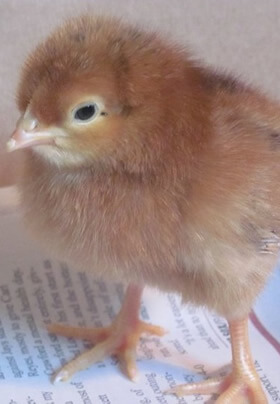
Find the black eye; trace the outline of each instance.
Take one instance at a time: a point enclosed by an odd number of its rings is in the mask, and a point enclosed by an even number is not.
[[[74,117],[77,120],[82,121],[86,121],[91,119],[96,113],[96,106],[93,104],[87,104],[89,105],[85,105],[80,108],[76,110]]]

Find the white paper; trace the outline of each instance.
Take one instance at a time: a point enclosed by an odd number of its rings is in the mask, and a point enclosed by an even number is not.
[[[0,215],[0,254],[1,258],[0,291],[0,404],[177,404],[211,402],[208,397],[197,395],[178,398],[164,393],[169,388],[181,383],[199,380],[209,376],[228,373],[231,356],[228,329],[225,321],[217,316],[191,306],[182,306],[177,295],[165,295],[150,289],[145,290],[141,312],[142,319],[165,328],[170,332],[163,337],[146,337],[141,340],[138,349],[139,380],[135,383],[129,381],[122,375],[114,358],[109,358],[75,375],[70,382],[52,385],[50,375],[67,361],[90,346],[86,342],[50,335],[45,328],[45,323],[58,322],[80,326],[97,326],[108,325],[119,310],[124,292],[121,284],[109,284],[93,278],[88,274],[79,273],[65,264],[56,261],[41,252],[37,244],[31,241],[24,231],[19,212],[3,209]],[[280,404],[280,271],[276,270],[267,287],[255,306],[250,328],[251,347],[269,403]]]

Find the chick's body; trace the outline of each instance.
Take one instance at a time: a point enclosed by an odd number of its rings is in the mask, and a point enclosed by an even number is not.
[[[187,177],[168,179],[165,175],[150,184],[138,178],[131,178],[125,174],[98,172],[88,169],[65,173],[47,166],[35,156],[27,156],[27,174],[22,185],[24,207],[26,211],[26,221],[39,238],[59,256],[73,263],[82,270],[92,271],[94,275],[129,282],[138,282],[158,287],[164,290],[180,292],[185,300],[209,307],[228,317],[248,312],[255,297],[263,285],[275,262],[276,254],[265,253],[264,239],[278,238],[274,233],[278,220],[274,216],[278,209],[273,203],[272,195],[278,192],[269,181],[278,174],[276,167],[277,162],[267,161],[270,171],[259,159],[264,150],[252,149],[254,163],[248,160],[248,155],[238,155],[242,140],[236,140],[236,150],[224,143],[225,152],[234,153],[234,159],[228,160],[222,150],[203,171],[201,180],[190,187]],[[268,170],[270,175],[261,185],[261,178],[267,175]],[[274,149],[270,154],[273,161],[277,153]]]
[[[42,129],[63,130],[55,139],[55,144],[37,146],[27,151],[21,185],[26,221],[36,236],[61,257],[96,275],[136,283],[152,285],[164,290],[180,292],[184,300],[213,309],[231,321],[246,316],[275,264],[280,232],[280,193],[278,185],[280,174],[280,131],[279,106],[254,90],[226,76],[220,75],[192,61],[185,51],[173,44],[166,43],[155,34],[147,34],[116,21],[83,17],[69,22],[57,31],[31,56],[24,71],[19,91],[19,107],[23,113],[26,108]],[[94,127],[74,126],[64,123],[72,106],[92,95],[101,100],[100,115]]]

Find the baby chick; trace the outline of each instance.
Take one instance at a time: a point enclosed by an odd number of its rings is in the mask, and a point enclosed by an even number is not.
[[[84,16],[69,21],[57,30],[30,55],[24,68],[18,91],[18,105],[22,115],[8,144],[10,151],[26,147],[25,162],[20,185],[26,222],[36,237],[60,257],[74,264],[78,269],[90,271],[93,275],[124,282],[129,285],[122,309],[110,328],[82,329],[56,325],[50,326],[50,331],[73,337],[86,338],[98,344],[90,350],[66,365],[55,375],[55,380],[66,380],[75,372],[110,354],[118,354],[130,379],[136,376],[135,348],[142,332],[163,335],[163,329],[142,322],[137,316],[144,284],[181,294],[184,301],[213,309],[228,320],[232,344],[232,372],[225,380],[217,379],[177,387],[170,392],[177,394],[221,393],[217,403],[236,403],[248,396],[252,403],[267,403],[249,349],[247,329],[248,314],[255,298],[262,289],[276,261],[280,231],[280,112],[279,105],[233,78],[218,74],[194,61],[185,50],[153,33],[147,33],[114,19]]]

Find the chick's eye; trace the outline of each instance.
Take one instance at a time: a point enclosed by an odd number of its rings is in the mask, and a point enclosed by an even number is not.
[[[74,115],[74,119],[78,121],[86,121],[90,120],[96,115],[97,109],[96,105],[94,104],[89,104],[80,107],[75,111]]]

